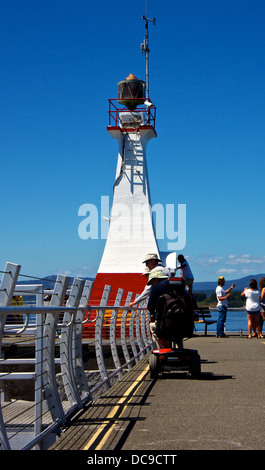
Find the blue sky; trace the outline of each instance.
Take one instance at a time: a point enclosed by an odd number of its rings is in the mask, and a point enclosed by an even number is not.
[[[117,98],[117,83],[132,73],[141,79],[145,79],[145,61],[140,49],[145,33],[142,17],[146,11],[146,0],[137,0],[132,6],[118,0],[113,3],[104,0],[93,3],[87,0],[2,0],[0,4],[1,22],[0,126],[1,194],[0,270],[7,260],[22,265],[21,273],[40,277],[58,272],[84,276],[95,276],[104,246],[105,240],[83,240],[78,237],[79,208],[82,204],[91,203],[99,207],[101,195],[111,195],[117,160],[117,142],[107,133],[108,115],[108,98]],[[215,280],[221,273],[229,279],[265,272],[264,227],[263,202],[264,198],[265,110],[265,37],[264,30],[265,0],[229,0],[215,1],[203,0],[169,1],[148,0],[148,18],[156,17],[156,25],[149,24],[150,42],[150,96],[157,109],[156,127],[158,136],[148,143],[147,156],[152,204],[187,204],[187,243],[182,252],[189,259],[196,281]],[[159,241],[160,249],[166,249],[166,241]]]

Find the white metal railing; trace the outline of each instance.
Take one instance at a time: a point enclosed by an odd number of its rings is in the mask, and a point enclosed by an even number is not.
[[[152,349],[152,340],[149,327],[149,314],[144,304],[132,309],[128,305],[132,297],[132,293],[128,294],[125,303],[121,305],[123,290],[119,289],[113,306],[109,305],[110,286],[105,286],[99,306],[88,305],[93,281],[75,278],[70,286],[70,277],[58,275],[51,289],[45,289],[41,281],[37,284],[18,284],[21,266],[11,263],[6,263],[0,287],[0,450],[19,449],[23,450],[48,448],[55,440],[57,435],[70,424],[72,417],[79,413],[94,400],[101,389],[106,390],[148,352]],[[83,355],[83,346],[92,347],[95,354],[96,366],[91,370],[85,366]],[[94,337],[84,344],[83,327],[95,323]],[[106,345],[110,346],[113,369],[107,367],[104,353]],[[108,317],[108,340],[103,337],[104,328]],[[18,305],[11,305],[14,296],[18,296]],[[47,294],[50,301],[45,301]]]

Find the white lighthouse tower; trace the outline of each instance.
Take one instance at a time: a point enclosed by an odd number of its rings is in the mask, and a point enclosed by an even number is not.
[[[159,253],[153,226],[146,156],[146,150],[149,140],[157,136],[155,126],[156,108],[149,99],[148,44],[148,21],[154,21],[143,17],[146,21],[146,41],[142,48],[146,54],[146,82],[138,79],[132,74],[118,83],[118,98],[109,100],[109,124],[107,129],[110,134],[118,142],[118,159],[113,188],[113,198],[109,229],[105,247],[94,284],[94,291],[100,292],[106,284],[111,285],[113,293],[119,288],[123,288],[126,292],[131,291],[136,294],[141,292],[146,282],[146,278],[142,274],[145,267],[143,261],[147,253]]]

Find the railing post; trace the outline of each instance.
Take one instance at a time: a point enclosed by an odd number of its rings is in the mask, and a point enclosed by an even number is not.
[[[77,311],[75,329],[75,352],[74,363],[75,379],[78,385],[79,389],[79,393],[82,400],[91,400],[92,396],[90,390],[84,370],[82,348],[82,338],[83,326],[82,322],[84,321],[85,311],[80,308],[87,307],[93,283],[92,281],[86,279],[81,299],[79,304],[80,310]]]
[[[131,300],[133,293],[129,292],[126,299],[125,305],[123,308],[123,310],[121,322],[121,338],[123,354],[125,359],[126,363],[128,363],[128,369],[131,369],[132,367],[130,360],[131,360],[127,345],[126,338],[126,328],[128,309],[128,305]]]
[[[150,314],[148,310],[147,309],[146,316],[146,328],[148,339],[148,341],[150,345],[150,350],[152,349],[153,345],[153,340],[151,335],[150,324]]]
[[[143,357],[143,353],[142,350],[144,346],[141,338],[140,325],[141,310],[139,308],[136,313],[136,338],[140,351],[140,361]]]
[[[61,370],[64,387],[68,401],[70,402],[71,406],[76,405],[80,408],[82,408],[82,402],[80,397],[75,379],[73,364],[73,351],[75,343],[73,336],[74,321],[71,312],[64,312],[63,325],[61,330],[60,353]],[[75,278],[66,304],[67,307],[72,307],[77,308],[79,304],[84,286],[85,280]],[[77,316],[75,312],[74,317]]]
[[[35,357],[35,413],[34,432],[34,436],[37,437],[42,431],[42,419],[43,403],[42,396],[43,374],[43,332],[44,328],[45,314],[36,314],[36,334]],[[43,306],[43,285],[36,285],[36,306],[40,307]],[[42,443],[37,446],[38,449],[41,449]]]
[[[104,358],[102,346],[102,332],[104,317],[104,310],[100,309],[100,307],[106,307],[108,300],[111,288],[111,286],[106,285],[104,289],[100,305],[98,309],[95,332],[95,346],[96,358],[99,370],[101,377],[105,382],[104,386],[107,391],[110,387],[110,382],[106,368]]]
[[[139,361],[138,354],[135,342],[135,320],[136,310],[132,310],[134,311],[131,311],[130,321],[130,325],[129,329],[130,333],[130,343],[133,354],[134,360],[135,358],[135,363],[137,363]]]
[[[6,263],[6,264],[0,288],[0,306],[10,306],[21,266],[14,264],[10,263]],[[3,450],[10,450],[10,446],[6,432],[5,426],[2,413],[2,407],[0,407],[0,445]],[[1,351],[4,328],[6,320],[7,315],[0,315],[0,357],[2,357]]]
[[[112,355],[114,363],[115,366],[118,371],[118,376],[120,379],[123,375],[123,370],[121,369],[121,365],[117,349],[116,336],[116,323],[118,314],[118,310],[113,310],[112,313],[110,327],[110,343]],[[123,293],[123,289],[119,289],[115,300],[114,307],[119,307],[122,297]]]
[[[149,343],[147,338],[146,329],[146,311],[145,306],[146,302],[144,300],[141,305],[141,315],[140,313],[141,319],[141,334],[144,345],[144,346],[148,352],[149,348],[148,350]]]
[[[55,357],[55,340],[57,323],[60,313],[57,314],[47,313],[44,329],[44,350],[43,354],[44,362],[44,374],[43,378],[45,395],[53,420],[60,420],[63,425],[66,420],[65,414],[62,405],[59,395],[56,382],[56,377],[54,361]],[[50,302],[50,306],[59,306],[63,304],[70,278],[58,274],[52,297]],[[63,306],[62,311],[63,313]]]

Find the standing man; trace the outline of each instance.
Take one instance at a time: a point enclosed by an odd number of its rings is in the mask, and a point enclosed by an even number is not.
[[[219,314],[217,322],[217,330],[216,337],[222,338],[225,337],[224,331],[224,327],[226,320],[227,311],[228,305],[228,300],[227,300],[230,295],[230,291],[235,287],[234,283],[229,289],[225,290],[223,287],[225,283],[225,280],[223,276],[221,276],[217,278],[218,285],[216,289],[217,305],[217,307]]]
[[[180,264],[180,266],[176,268],[179,269],[180,269],[180,275],[183,279],[187,288],[188,293],[191,295],[192,295],[192,291],[193,287],[194,277],[190,268],[189,264],[182,254],[181,254],[179,255],[178,256],[178,260]]]

